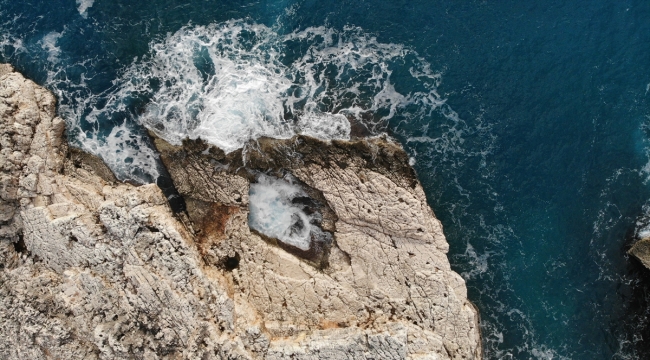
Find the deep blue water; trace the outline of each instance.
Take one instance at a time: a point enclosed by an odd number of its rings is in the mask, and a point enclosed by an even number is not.
[[[402,45],[408,55],[385,59],[394,91],[405,95],[435,93],[434,100],[446,103],[428,107],[416,102],[398,109],[395,116],[386,116],[386,108],[379,108],[373,119],[380,123],[375,130],[386,130],[399,139],[416,160],[415,166],[432,206],[445,227],[452,265],[467,281],[470,298],[481,311],[486,358],[650,359],[649,275],[625,253],[637,217],[650,197],[649,173],[644,170],[650,159],[650,4],[647,0],[539,1],[362,1],[150,1],[144,2],[96,0],[82,15],[75,0],[19,1],[0,0],[0,61],[9,62],[36,81],[49,87],[60,96],[60,114],[79,128],[71,131],[71,141],[81,144],[77,134],[88,133],[100,140],[122,123],[133,133],[127,145],[144,149],[147,141],[138,139],[138,118],[153,96],[151,92],[132,92],[115,106],[109,96],[122,93],[128,68],[147,67],[152,45],[183,29],[241,19],[244,24],[264,24],[280,37],[318,25],[347,36],[349,27],[359,27],[348,38],[353,43],[376,37],[377,43]],[[298,57],[307,45],[289,41],[280,58],[286,64]],[[412,75],[409,69],[425,65],[441,77],[429,81]],[[95,124],[87,122],[94,110],[112,106],[121,110],[100,113]],[[123,176],[148,181],[146,171],[126,171]],[[322,111],[335,111],[327,96],[318,105]],[[375,89],[361,87],[359,98],[375,96]],[[125,169],[134,163],[133,156],[125,156]],[[349,75],[353,80],[367,75]]]

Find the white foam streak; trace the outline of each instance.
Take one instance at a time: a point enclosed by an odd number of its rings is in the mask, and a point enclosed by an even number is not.
[[[26,50],[22,39],[13,36],[7,32],[5,32],[2,28],[5,24],[1,24],[0,29],[3,33],[0,36],[0,53],[3,57],[8,58],[22,52],[25,52]],[[7,53],[5,47],[10,48],[13,53]]]
[[[48,62],[55,63],[59,62],[59,56],[61,52],[60,48],[56,45],[58,40],[62,37],[62,33],[56,32],[51,32],[46,35],[43,38],[40,42],[42,49],[48,53]]]
[[[296,129],[299,133],[309,136],[322,139],[333,138],[343,139],[348,138],[351,130],[350,124],[346,117],[340,114],[332,114],[312,112],[307,112],[298,118]]]
[[[467,260],[466,261],[471,264],[470,271],[462,273],[463,278],[467,281],[468,280],[473,279],[489,270],[488,260],[491,254],[489,252],[479,255],[471,244],[467,243],[467,246],[464,255]]]
[[[149,147],[145,139],[133,131],[131,127],[124,123],[121,125],[113,127],[108,135],[103,136],[99,136],[95,133],[88,134],[84,132],[79,132],[77,138],[83,149],[102,158],[107,165],[122,179],[130,179],[140,183],[146,183],[156,179],[159,175],[158,166],[158,155],[156,151]]]
[[[645,154],[649,161],[639,170],[641,175],[645,177],[644,183],[650,182],[650,144],[650,139],[645,138],[644,141],[644,148]],[[643,122],[640,127],[640,130],[647,133],[650,129],[650,115],[645,115],[645,118]]]
[[[390,80],[390,64],[407,56],[416,56],[400,45],[382,44],[357,28],[347,28],[340,32],[322,26],[281,36],[266,26],[237,21],[230,21],[219,25],[185,27],[160,42],[152,43],[150,57],[134,63],[119,81],[121,94],[148,94],[152,99],[138,120],[161,137],[174,144],[179,144],[185,138],[202,138],[228,152],[241,148],[249,141],[261,137],[288,138],[296,134],[303,134],[323,139],[349,139],[351,128],[348,117],[360,118],[364,114],[371,114],[364,118],[365,125],[372,130],[385,124],[405,106],[420,102],[427,107],[438,106],[433,102],[424,104],[425,94],[403,95],[396,91]],[[423,65],[419,71],[428,71],[428,65]]]
[[[94,2],[94,0],[76,0],[76,2],[78,6],[78,11],[80,15],[84,18],[87,18],[87,12],[89,8],[93,6]]]

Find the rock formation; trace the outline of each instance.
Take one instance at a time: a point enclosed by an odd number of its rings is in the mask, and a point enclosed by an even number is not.
[[[646,268],[650,269],[650,214],[647,209],[644,208],[644,214],[637,219],[637,228],[635,232],[635,241],[631,248],[628,251],[628,253],[638,259]]]
[[[304,137],[283,140],[263,139],[229,155],[200,141],[186,141],[183,146],[173,146],[158,138],[154,141],[187,209],[174,214],[161,190],[154,184],[136,186],[117,182],[108,168],[96,157],[68,147],[64,139],[65,122],[55,115],[55,97],[6,65],[0,65],[0,345],[1,359],[476,359],[481,356],[477,311],[467,299],[465,283],[450,267],[446,254],[448,245],[402,148],[383,138],[327,143]],[[312,226],[328,236],[312,241],[308,250],[302,250],[249,228],[249,188],[262,175],[291,179],[301,190],[300,207],[314,218]]]

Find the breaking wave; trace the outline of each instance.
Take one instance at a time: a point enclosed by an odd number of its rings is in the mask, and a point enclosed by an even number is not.
[[[87,94],[85,101],[74,100],[63,91],[60,95],[71,100],[62,102],[61,112],[76,131],[76,140],[81,147],[101,156],[122,179],[130,179],[142,182],[146,174],[155,179],[158,174],[156,156],[143,137],[140,124],[173,144],[180,144],[184,138],[201,138],[229,152],[243,147],[247,142],[262,137],[289,138],[299,133],[326,140],[350,138],[353,126],[368,134],[380,133],[393,120],[403,121],[432,112],[445,103],[436,92],[440,78],[418,54],[402,45],[381,43],[358,27],[347,27],[340,31],[324,27],[314,27],[282,35],[274,28],[239,20],[205,26],[186,26],[160,40],[151,42],[148,56],[135,60],[121,72],[111,88],[100,94]],[[392,77],[394,69],[409,68],[408,80],[417,86],[399,91]],[[116,127],[99,131],[101,124],[116,124]]]
[[[309,197],[298,184],[294,183],[292,178],[288,176],[282,179],[260,174],[256,183],[252,183],[250,187],[249,200],[250,206],[249,223],[252,228],[268,236],[278,239],[284,243],[305,251],[310,250],[312,239],[312,234],[323,234],[315,222],[322,216],[316,212],[312,213],[306,212],[295,200],[301,198]]]

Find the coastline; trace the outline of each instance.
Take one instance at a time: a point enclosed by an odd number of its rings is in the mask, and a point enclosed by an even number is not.
[[[448,244],[402,147],[384,138],[327,142],[299,136],[286,140],[262,139],[243,150],[227,154],[200,141],[187,141],[180,147],[155,139],[161,158],[186,206],[174,214],[161,190],[154,184],[140,186],[118,183],[99,159],[66,146],[63,120],[56,116],[53,95],[4,66],[0,68],[0,99],[4,108],[0,132],[4,137],[3,181],[2,206],[11,209],[12,218],[2,220],[1,242],[3,307],[0,316],[6,324],[0,351],[6,357],[120,358],[129,354],[155,358],[181,357],[290,358],[465,358],[482,357],[478,311],[468,300],[464,280],[451,269],[446,255]],[[279,179],[292,178],[304,194],[305,209],[319,214],[313,228],[330,235],[302,250],[249,228],[250,186],[259,181],[259,173]],[[27,323],[33,333],[21,334]]]

